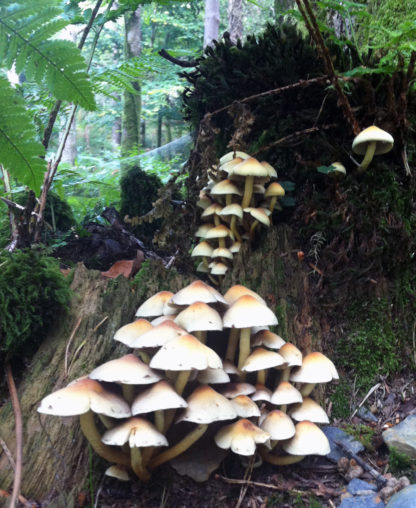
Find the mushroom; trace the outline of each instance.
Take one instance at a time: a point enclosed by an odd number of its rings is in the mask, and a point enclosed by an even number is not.
[[[221,331],[223,328],[222,320],[220,314],[214,309],[205,303],[203,302],[195,302],[179,313],[175,320],[177,324],[189,332],[195,332],[195,335],[204,345],[206,341],[206,334],[208,330],[217,331]]]
[[[245,395],[240,395],[230,400],[237,414],[237,416],[243,418],[258,417],[261,415],[260,410],[256,403],[252,399]]]
[[[270,400],[272,404],[281,406],[281,411],[286,412],[287,403],[288,404],[302,403],[303,399],[301,393],[293,385],[286,381],[282,381],[273,393]]]
[[[263,348],[256,348],[246,359],[243,364],[241,368],[242,372],[252,372],[257,371],[257,383],[265,385],[266,381],[267,373],[267,369],[285,364],[284,358],[277,353],[272,351],[267,350]]]
[[[387,132],[373,125],[365,129],[356,136],[353,142],[352,147],[353,152],[360,155],[364,155],[364,158],[359,167],[359,171],[362,172],[368,167],[372,160],[374,155],[384,154],[392,150],[394,142],[393,137]]]
[[[194,248],[191,254],[191,257],[202,257],[202,261],[204,266],[208,269],[208,260],[212,255],[214,249],[213,248],[207,241],[202,241]]]
[[[176,293],[172,298],[172,303],[179,306],[190,305],[196,302],[213,303],[217,303],[219,302],[227,305],[227,302],[221,294],[214,288],[200,280],[196,280]]]
[[[270,212],[273,212],[278,197],[282,197],[285,195],[285,191],[283,187],[277,182],[274,182],[270,183],[266,190],[265,195],[266,198],[270,198],[270,202],[269,207]]]
[[[293,422],[289,416],[282,411],[278,410],[271,410],[262,421],[260,427],[270,435],[271,441],[271,448],[274,448],[279,441],[281,441],[292,438],[295,434],[295,426]]]
[[[217,446],[223,449],[230,449],[235,453],[246,456],[254,455],[256,448],[256,444],[265,444],[268,446],[270,435],[247,419],[241,419],[236,422],[220,429],[214,437]]]
[[[241,203],[242,209],[247,208],[250,204],[253,190],[254,178],[261,178],[268,177],[269,175],[268,169],[263,166],[254,158],[250,157],[239,164],[233,167],[230,172],[230,176],[232,175],[245,176],[245,186],[243,198]]]
[[[303,360],[302,365],[295,370],[290,375],[290,380],[295,382],[306,383],[301,390],[302,397],[308,396],[312,391],[316,383],[325,383],[330,381],[333,379],[339,379],[336,369],[332,361],[320,352],[314,352],[307,355]]]
[[[289,413],[292,418],[297,421],[308,420],[315,423],[327,424],[329,423],[329,419],[325,411],[319,404],[309,397],[305,397],[301,404],[297,404],[291,409]]]
[[[136,313],[136,317],[157,317],[163,315],[168,315],[176,313],[175,309],[169,306],[168,303],[173,295],[172,291],[160,291],[146,300],[138,309]]]
[[[123,326],[119,329],[117,331],[114,336],[114,340],[121,342],[127,346],[132,347],[131,343],[143,334],[153,328],[153,326],[148,320],[144,319],[138,319],[138,320]]]

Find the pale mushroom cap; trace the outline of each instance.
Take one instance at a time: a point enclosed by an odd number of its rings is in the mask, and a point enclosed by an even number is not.
[[[211,269],[210,273],[214,275],[224,275],[228,270],[228,266],[221,262],[215,262],[211,268]]]
[[[231,180],[227,179],[226,179],[219,182],[212,187],[211,191],[211,195],[215,196],[216,195],[221,195],[232,194],[240,196],[242,196],[242,192]]]
[[[241,247],[241,243],[237,241],[235,241],[230,247],[230,252],[234,254],[238,253],[240,251]]]
[[[302,366],[291,372],[290,379],[292,381],[304,383],[323,383],[331,381],[333,378],[333,363],[324,355],[318,352],[314,352],[309,354],[303,359]]]
[[[121,481],[130,481],[130,479],[129,475],[127,471],[123,466],[117,465],[113,465],[108,468],[107,469],[104,474],[107,476],[115,478]]]
[[[289,416],[282,411],[278,410],[274,410],[269,412],[262,422],[261,427],[265,432],[269,433],[272,440],[284,440],[292,438],[295,434],[295,426],[293,422]]]
[[[255,219],[261,223],[267,226],[270,226],[270,220],[267,214],[265,209],[261,208],[246,207],[248,208],[244,208],[244,212],[248,213]]]
[[[196,205],[200,208],[204,210],[209,207],[212,203],[211,199],[204,193],[203,197],[202,195],[196,203]]]
[[[294,406],[290,411],[290,415],[294,420],[299,421],[308,420],[312,422],[317,423],[325,424],[329,423],[329,419],[325,411],[319,404],[309,397],[305,397],[302,403]]]
[[[173,295],[173,293],[169,291],[160,291],[148,299],[141,305],[139,307],[136,313],[136,317],[155,317],[164,314],[166,315],[165,309],[167,303]],[[169,312],[169,308],[166,309]]]
[[[163,315],[156,318],[151,321],[152,326],[154,327],[158,326],[163,323],[170,322],[174,322],[174,318],[175,319],[177,314],[173,314],[171,315],[166,315],[168,316]]]
[[[226,301],[230,306],[238,300],[242,296],[246,295],[250,295],[257,299],[261,304],[266,305],[265,300],[259,295],[257,293],[242,285],[234,285],[225,293],[224,297]]]
[[[116,418],[125,418],[131,415],[130,407],[122,398],[107,390],[97,381],[87,378],[83,378],[45,397],[41,402],[37,410],[41,413],[60,416],[71,416],[83,414],[91,410],[96,413]]]
[[[201,302],[195,302],[179,313],[175,320],[177,324],[189,332],[195,331],[222,330],[223,328],[221,316],[217,311],[205,303]]]
[[[256,449],[256,444],[268,444],[270,438],[269,434],[258,427],[248,420],[246,419],[241,419],[234,423],[219,430],[215,436],[215,441],[218,446],[223,449],[230,449],[235,453],[246,456],[250,456],[254,454]]]
[[[220,225],[213,228],[208,231],[206,235],[206,240],[211,239],[225,238],[231,235],[231,230],[226,226],[222,224],[220,224]]]
[[[284,358],[279,355],[278,353],[261,348],[257,348],[253,353],[251,353],[245,361],[241,369],[242,371],[251,372],[263,370],[281,365],[283,365],[285,362]]]
[[[229,152],[221,157],[218,164],[222,165],[227,164],[225,163],[229,162],[238,157],[242,160],[249,158],[251,156],[241,151],[232,151],[234,152]]]
[[[331,164],[334,168],[333,172],[340,173],[346,175],[346,170],[345,166],[341,163],[336,161],[337,162],[332,162]]]
[[[254,386],[248,383],[241,383],[237,382],[235,383],[230,383],[221,389],[221,393],[226,397],[232,399],[240,395],[249,395],[255,392],[256,390]]]
[[[245,395],[240,395],[230,400],[236,412],[238,417],[242,418],[259,417],[261,413],[259,408],[255,402],[252,399]]]
[[[226,371],[222,369],[213,369],[209,368],[199,372],[197,378],[198,381],[203,384],[217,384],[228,383],[230,382],[230,378]]]
[[[114,336],[114,340],[121,342],[126,345],[130,347],[131,342],[139,337],[146,332],[153,328],[153,326],[150,322],[145,319],[139,319],[135,321],[124,326],[117,330]]]
[[[272,178],[277,178],[277,173],[274,167],[270,165],[267,161],[262,161],[261,164],[263,166],[268,170],[269,177]]]
[[[136,384],[138,385],[154,383],[158,381],[162,378],[161,375],[151,369],[148,365],[132,354],[129,354],[117,359],[109,361],[96,368],[89,374],[89,378],[91,379],[109,382],[117,382],[125,384]]]
[[[295,346],[291,343],[286,343],[279,349],[279,353],[285,360],[289,367],[302,365],[302,354],[300,350]]]
[[[203,344],[195,337],[189,334],[180,336],[166,343],[156,354],[152,359],[150,363],[150,367],[158,369],[179,371],[195,369],[198,370],[204,370],[209,367],[214,368],[222,368],[222,361],[216,352]]]
[[[258,183],[253,185],[253,194],[259,194],[264,195],[265,193],[265,188],[262,184]]]
[[[212,228],[214,227],[214,224],[210,223],[206,223],[199,226],[194,236],[205,238],[206,233]]]
[[[171,319],[164,319],[161,323],[153,327],[152,329],[145,333],[135,340],[131,342],[131,347],[140,349],[141,348],[154,348],[162,346],[169,341],[181,335],[187,334],[186,330],[179,326]]]
[[[271,197],[275,196],[282,197],[285,195],[285,191],[283,187],[277,182],[274,182],[270,183],[266,190],[265,195],[265,197]]]
[[[261,325],[276,325],[278,322],[276,317],[272,311],[265,305],[261,303],[254,297],[250,295],[244,295],[234,302],[231,306],[225,313],[223,317],[223,326],[229,328],[233,327],[238,328],[248,328]]]
[[[221,204],[217,203],[213,203],[208,207],[207,207],[201,215],[201,219],[202,218],[210,217],[214,215],[219,215],[219,214],[223,208],[223,206]]]
[[[222,164],[221,164],[220,168],[221,170],[227,172],[225,173],[230,173],[234,167],[238,165],[245,160],[244,158],[237,156],[238,157],[234,157],[233,159]]]
[[[385,131],[373,125],[365,129],[356,136],[354,140],[352,145],[352,149],[356,154],[363,155],[365,154],[369,143],[375,141],[377,142],[376,146],[375,155],[382,154],[389,152],[393,147],[394,141],[393,137]]]
[[[270,389],[269,389],[265,386],[261,384],[256,384],[256,392],[251,395],[251,399],[254,401],[265,401],[270,402],[272,393]]]
[[[130,448],[137,447],[160,446],[167,446],[168,442],[165,436],[156,430],[156,429],[151,423],[144,419],[139,417],[133,417],[119,425],[105,432],[102,437],[102,442],[108,445],[112,445],[121,446],[129,441]]]
[[[296,425],[296,433],[294,437],[282,445],[283,449],[288,453],[292,455],[327,455],[330,451],[329,441],[323,432],[313,423],[309,421],[302,421]]]
[[[234,175],[245,176],[264,177],[268,177],[269,173],[268,169],[261,165],[257,159],[251,157],[246,159],[238,165],[234,166],[230,172]]]
[[[214,389],[207,385],[203,385],[194,390],[187,400],[188,407],[186,409],[184,413],[177,421],[188,421],[200,424],[206,424],[214,422],[236,418],[237,414],[231,402],[225,397],[214,390]]]
[[[212,258],[218,258],[220,257],[233,260],[233,255],[231,251],[228,249],[224,247],[219,247],[215,249],[214,249],[212,253]]]
[[[174,408],[183,408],[187,407],[186,401],[180,396],[177,393],[167,381],[160,381],[149,389],[136,396],[132,404],[132,415],[142,414],[159,410],[164,410]]]
[[[280,349],[286,342],[278,335],[274,333],[269,330],[259,330],[252,338],[252,346],[259,346],[263,345],[271,349]]]
[[[232,361],[225,359],[227,360],[223,360],[223,367],[224,371],[228,374],[240,375],[240,373],[237,367],[237,366],[234,365]]]
[[[240,204],[235,203],[224,207],[219,214],[221,216],[225,216],[234,215],[240,219],[241,221],[243,218],[243,210]]]
[[[196,245],[191,254],[191,257],[196,257],[200,256],[207,257],[211,257],[214,249],[213,248],[207,241],[203,241]]]
[[[205,273],[209,273],[209,271],[208,269],[202,261],[201,261],[196,268],[196,271],[199,272]]]
[[[225,304],[227,303],[223,296],[218,291],[207,284],[200,280],[196,280],[176,293],[172,298],[172,302],[177,305],[190,305],[198,301],[206,303],[213,303],[220,302]]]
[[[293,385],[286,381],[282,381],[275,390],[272,394],[270,402],[275,405],[284,405],[298,403],[303,401],[303,398],[300,392]]]

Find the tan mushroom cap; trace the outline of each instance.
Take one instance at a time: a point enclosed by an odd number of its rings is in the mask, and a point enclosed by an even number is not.
[[[240,196],[242,195],[242,191],[230,180],[228,178],[217,183],[212,187],[211,191],[211,195],[215,196],[217,195],[221,195],[232,194]]]
[[[271,197],[277,196],[278,197],[282,197],[285,195],[285,191],[283,187],[277,182],[273,182],[271,183],[270,183],[266,190],[265,195],[266,198]]]
[[[240,395],[249,395],[255,392],[256,390],[254,386],[248,383],[243,383],[238,382],[234,383],[228,383],[225,387],[221,388],[221,393],[226,397],[232,399]]]
[[[215,262],[211,268],[210,273],[213,275],[224,275],[228,270],[228,266],[221,262]]]
[[[232,304],[223,316],[223,325],[227,328],[249,328],[254,326],[267,325],[276,325],[278,322],[276,317],[270,309],[253,296],[247,294],[242,296]]]
[[[155,411],[176,408],[183,408],[187,407],[186,401],[180,396],[177,393],[167,381],[160,381],[149,389],[141,393],[134,398],[132,405],[132,415],[142,414]]]
[[[195,389],[188,398],[187,401],[188,406],[183,414],[178,418],[177,422],[182,421],[188,421],[200,424],[208,424],[217,421],[232,419],[236,418],[237,414],[231,402],[225,397],[217,392],[211,387],[206,384]]]
[[[195,233],[194,237],[195,236],[198,237],[205,238],[206,233],[212,228],[214,227],[214,224],[210,223],[205,223],[201,225],[200,225]]]
[[[90,380],[91,379],[108,382],[116,382],[124,384],[136,384],[138,385],[154,383],[162,379],[162,376],[150,368],[148,365],[132,354],[128,354],[120,358],[106,362],[93,370],[89,375]]]
[[[260,410],[256,403],[252,399],[245,395],[240,395],[230,400],[236,412],[238,417],[243,418],[258,417],[261,415]]]
[[[226,359],[224,360],[223,361],[223,368],[224,370],[227,374],[240,375],[240,373],[237,367],[237,366],[234,365],[232,361]]]
[[[223,172],[224,171],[229,174],[232,170],[232,168],[233,168],[243,162],[245,159],[241,157],[237,156],[238,157],[234,157],[233,159],[221,164],[220,168]]]
[[[282,405],[293,404],[298,403],[303,401],[303,398],[300,392],[293,385],[286,381],[282,381],[277,387],[273,393],[270,400],[272,404],[277,405]]]
[[[225,300],[231,306],[242,296],[246,295],[250,295],[257,299],[261,304],[266,305],[265,300],[259,295],[257,293],[242,285],[237,284],[228,289],[224,296]]]
[[[261,428],[270,435],[272,440],[284,440],[292,438],[295,434],[295,426],[293,422],[289,416],[282,411],[278,410],[271,410],[263,420],[261,424]]]
[[[233,167],[229,174],[243,176],[247,177],[248,176],[252,176],[260,178],[268,177],[269,173],[268,169],[263,166],[256,158],[250,157],[239,164]]]
[[[394,144],[394,140],[392,136],[387,132],[373,125],[365,129],[358,134],[355,138],[352,145],[352,149],[356,154],[363,155],[365,154],[369,143],[375,141],[376,143],[375,155],[387,153],[392,149]]]
[[[221,384],[230,382],[230,377],[224,369],[214,369],[208,368],[208,369],[198,372],[197,379],[200,383],[205,384]]]
[[[125,418],[131,416],[130,406],[121,397],[106,389],[97,381],[88,378],[84,378],[74,382],[63,388],[47,396],[41,401],[37,411],[41,413],[60,416],[71,416],[84,414],[91,410],[96,413],[115,418]]]
[[[105,471],[104,475],[115,478],[121,481],[130,481],[130,478],[126,468],[123,466],[117,465],[113,465],[109,467]]]
[[[241,370],[247,372],[252,372],[267,369],[285,364],[285,360],[278,353],[261,348],[257,348],[254,352],[251,353],[245,361],[243,365]]]
[[[270,165],[267,161],[263,161],[259,163],[268,170],[269,177],[272,178],[277,178],[277,173],[274,167]]]
[[[284,450],[291,455],[327,455],[330,451],[329,441],[323,432],[313,423],[307,420],[301,422],[296,425],[296,433],[294,437],[288,441],[282,444]]]
[[[222,361],[215,351],[201,343],[196,337],[189,335],[182,335],[168,342],[155,354],[150,363],[150,367],[165,370],[182,371],[194,369],[199,370],[204,370],[208,368],[222,368]]]
[[[202,260],[197,266],[196,269],[197,272],[205,273],[209,273],[209,269],[207,268],[203,262]]]
[[[152,329],[153,325],[149,321],[145,319],[139,319],[135,321],[124,326],[117,330],[114,336],[114,340],[121,342],[126,345],[130,347],[131,342],[132,342],[143,334]]]
[[[219,214],[222,217],[233,215],[237,216],[241,221],[243,218],[243,211],[242,206],[236,203],[234,203],[224,207]]]
[[[223,208],[222,204],[217,203],[213,203],[208,207],[207,207],[201,215],[202,216],[200,217],[204,219],[215,215],[219,215],[219,214]]]
[[[189,332],[197,331],[222,330],[223,328],[221,315],[217,311],[205,303],[203,302],[195,302],[179,313],[174,322]]]
[[[196,280],[176,293],[172,298],[172,302],[177,305],[190,305],[195,302],[214,303],[220,302],[225,304],[227,303],[223,296],[218,291],[207,284],[200,280]]]
[[[230,247],[229,249],[231,253],[236,254],[240,251],[241,247],[241,242],[235,241]]]
[[[265,386],[261,384],[256,384],[256,392],[251,395],[251,399],[254,401],[265,401],[270,402],[272,393],[270,389]]]
[[[302,404],[296,404],[290,411],[290,415],[294,420],[299,421],[308,420],[312,422],[317,423],[325,424],[329,423],[329,419],[325,411],[319,404],[309,397],[304,397]]]
[[[212,246],[206,241],[203,241],[196,245],[191,254],[191,257],[200,257],[198,256],[207,257],[211,257],[214,250]]]
[[[212,200],[204,193],[206,192],[201,192],[198,200],[196,203],[196,205],[200,208],[204,210],[209,207],[212,203]]]
[[[152,326],[154,327],[158,326],[163,323],[172,322],[173,324],[175,317],[176,319],[177,314],[172,314],[174,315],[169,315],[167,316],[163,315],[156,318],[151,321]]]
[[[330,381],[333,379],[338,379],[338,374],[331,360],[321,353],[317,352],[314,352],[309,354],[303,359],[302,366],[291,372],[290,379],[292,381],[304,383],[325,383]]]
[[[231,251],[228,249],[224,247],[219,247],[215,249],[214,249],[212,253],[212,258],[219,258],[221,257],[227,259],[233,259],[233,255]]]
[[[152,329],[145,333],[135,340],[131,342],[131,347],[140,349],[143,348],[154,348],[162,346],[171,340],[187,333],[188,332],[178,325],[171,319],[164,319],[161,323],[153,327]],[[174,318],[176,316],[168,316]]]
[[[167,305],[167,303],[174,294],[170,291],[160,291],[148,299],[141,305],[139,307],[136,313],[136,317],[154,317],[158,316],[172,314],[176,311]]]
[[[112,445],[121,446],[128,442],[130,447],[167,446],[168,442],[165,436],[158,431],[156,429],[151,423],[144,419],[139,417],[131,417],[126,421],[119,425],[105,432],[102,437],[102,442],[108,445]]]
[[[291,343],[286,343],[279,349],[279,353],[285,360],[289,367],[302,365],[302,354],[300,350],[295,346]]]
[[[269,330],[261,330],[252,336],[251,341],[252,346],[259,346],[263,345],[270,349],[280,349],[286,342],[278,335],[274,333]]]
[[[223,449],[230,449],[235,453],[246,456],[250,456],[254,454],[256,450],[256,444],[264,444],[268,445],[270,437],[269,434],[246,419],[241,419],[236,422],[223,428],[218,431],[214,438],[217,445],[218,446]]]
[[[244,207],[244,212],[248,213],[255,219],[262,224],[266,226],[270,226],[270,220],[267,213],[266,209],[260,208],[246,207],[245,209]]]
[[[251,156],[246,153],[241,151],[236,150],[236,151],[229,152],[221,157],[218,164],[222,165],[226,164],[226,163],[231,161],[238,157],[242,160],[246,159],[250,157]]]
[[[208,231],[206,236],[206,240],[222,238],[231,237],[231,230],[226,226],[222,224],[220,224],[220,225],[213,228]]]

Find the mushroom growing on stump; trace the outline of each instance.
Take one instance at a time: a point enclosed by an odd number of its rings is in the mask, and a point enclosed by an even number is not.
[[[320,352],[314,352],[309,354],[303,359],[302,366],[294,370],[290,375],[290,381],[305,383],[305,385],[300,390],[303,397],[308,396],[314,388],[316,383],[325,383],[330,381],[333,379],[339,379],[337,371],[332,361]]]
[[[139,307],[136,313],[136,317],[157,317],[163,315],[170,315],[175,314],[176,310],[172,307],[168,305],[168,303],[173,295],[173,293],[169,291],[160,291],[148,299],[141,305]]]
[[[359,171],[362,172],[368,167],[372,160],[374,155],[384,154],[392,150],[394,142],[393,137],[387,132],[373,125],[360,132],[355,138],[352,145],[353,152],[360,155],[364,155],[364,158],[359,167]]]
[[[230,172],[231,179],[235,175],[245,177],[245,186],[243,198],[241,204],[243,209],[250,206],[251,199],[253,191],[253,187],[255,178],[269,178],[269,173],[268,169],[263,166],[254,158],[250,157],[239,164],[233,167]]]
[[[195,332],[195,336],[205,345],[207,331],[221,331],[223,328],[221,316],[217,311],[205,303],[203,302],[195,302],[179,313],[175,320],[177,324],[189,332]]]
[[[219,430],[215,436],[215,441],[218,446],[223,449],[231,449],[234,453],[246,456],[254,455],[257,444],[264,444],[268,447],[269,443],[270,435],[247,419],[240,419],[240,420]]]

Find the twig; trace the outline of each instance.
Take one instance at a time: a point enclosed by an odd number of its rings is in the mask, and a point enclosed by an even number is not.
[[[342,449],[349,457],[353,459],[364,469],[372,476],[375,478],[377,485],[379,489],[385,486],[387,482],[386,478],[379,473],[356,454],[351,451],[345,444],[339,441],[334,441],[334,443]]]
[[[11,452],[10,451],[5,441],[1,438],[0,439],[0,445],[2,446],[3,450],[5,453],[13,470],[14,472],[15,470],[15,462]]]
[[[353,418],[359,409],[372,394],[375,391],[380,387],[381,383],[378,383],[372,387],[368,392],[361,402],[354,411],[351,416],[351,418]]]
[[[287,485],[277,485],[269,484],[247,480],[231,479],[218,474],[216,473],[215,478],[220,479],[227,483],[232,484],[252,486],[256,487],[267,488],[272,490],[283,491],[291,493],[300,494],[305,494],[305,491],[289,489],[288,490]]]
[[[14,413],[15,423],[16,447],[16,464],[13,485],[13,489],[9,506],[11,508],[15,508],[17,502],[19,497],[22,474],[23,437],[22,416],[16,387],[14,381],[10,364],[8,362],[5,367],[6,377],[7,382],[10,394],[11,401]]]
[[[246,482],[250,481],[253,469],[255,457],[255,453],[252,457],[250,457],[249,461],[245,470],[243,481],[247,481]],[[248,488],[248,484],[247,483],[243,484],[240,490],[239,498],[235,507],[236,508],[240,508],[246,494]]]
[[[174,57],[168,53],[165,49],[161,49],[158,53],[161,57],[173,63],[182,67],[194,67],[198,64],[197,60],[181,60]]]
[[[69,348],[81,323],[82,319],[80,316],[71,334],[65,349],[64,370],[64,372],[65,378],[68,374],[68,358]]]

